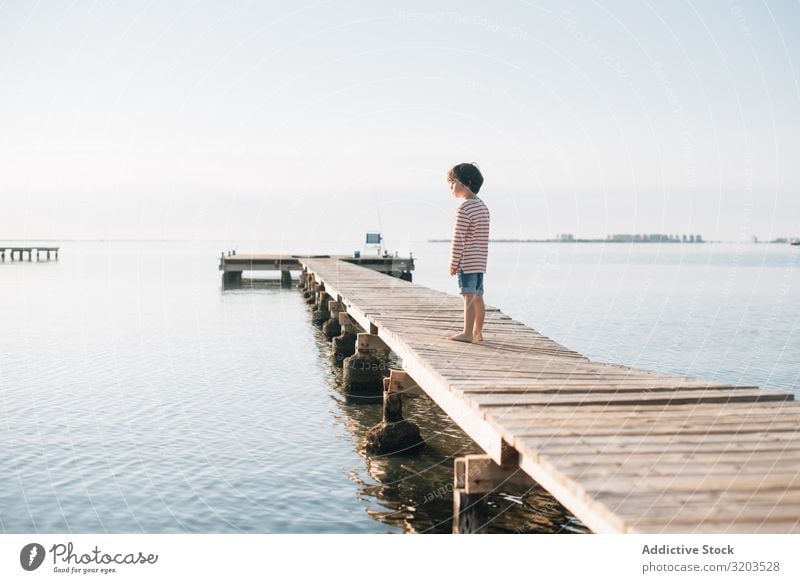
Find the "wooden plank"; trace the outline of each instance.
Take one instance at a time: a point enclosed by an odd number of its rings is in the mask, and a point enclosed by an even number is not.
[[[625,516],[627,520],[635,519],[639,520],[647,515],[647,510],[653,508],[678,510],[685,507],[698,508],[703,506],[732,505],[744,506],[749,504],[777,506],[783,504],[800,504],[800,491],[790,491],[772,490],[751,492],[731,491],[723,491],[719,492],[700,490],[691,492],[652,492],[604,493],[596,495],[610,510]],[[664,516],[665,512],[657,514]]]
[[[702,410],[677,414],[670,411],[671,407],[649,407],[650,411],[633,414],[611,412],[589,415],[583,414],[580,406],[554,408],[545,406],[539,407],[537,412],[533,412],[527,407],[519,407],[524,410],[516,414],[507,407],[503,407],[503,414],[494,413],[498,408],[487,409],[487,417],[497,424],[509,427],[517,425],[525,427],[535,426],[559,428],[604,427],[635,427],[647,425],[654,426],[677,424],[683,426],[689,424],[710,426],[717,423],[727,424],[744,423],[763,423],[767,424],[794,423],[796,428],[800,428],[800,414],[788,412],[772,413],[754,410],[750,412],[720,412],[719,414]],[[758,406],[764,403],[753,403]]]
[[[543,443],[535,438],[515,438],[511,444],[518,450],[527,446],[530,440],[530,453],[551,458],[574,454],[598,456],[619,455],[658,454],[662,453],[679,454],[696,454],[701,453],[714,454],[720,457],[735,453],[746,453],[754,455],[761,455],[767,452],[800,452],[800,443],[777,440],[746,441],[739,439],[733,442],[717,441],[700,442],[696,441],[664,442],[655,442],[651,441],[622,443],[618,442],[585,443],[572,439],[566,442],[551,440],[547,443]]]
[[[738,503],[719,504],[714,501],[689,502],[679,505],[659,505],[655,497],[645,516],[630,516],[631,523],[635,526],[657,525],[666,523],[679,524],[696,524],[700,522],[726,523],[761,521],[767,522],[789,518],[797,520],[800,516],[800,503],[792,502],[783,505],[777,497],[770,502],[761,502],[748,504]]]
[[[715,459],[707,462],[678,462],[668,463],[651,456],[646,463],[635,464],[628,461],[620,462],[604,463],[600,461],[577,464],[558,463],[558,467],[567,475],[575,477],[589,476],[621,479],[635,477],[658,476],[662,477],[677,476],[738,475],[756,474],[763,476],[765,472],[785,467],[788,458],[775,458],[768,460],[760,460],[753,456],[749,460],[737,463],[728,461],[726,456],[719,456]],[[796,457],[793,461],[797,465]]]
[[[702,490],[717,492],[722,491],[735,491],[746,492],[772,490],[800,490],[800,475],[796,473],[772,473],[768,476],[751,474],[718,476],[714,475],[644,476],[635,476],[626,479],[616,476],[607,478],[589,477],[582,477],[580,482],[583,489],[591,494],[610,493],[623,494],[634,489],[638,492],[656,492],[671,491],[696,492]]]
[[[565,427],[558,428],[550,426],[532,425],[506,425],[502,427],[517,437],[543,437],[630,436],[665,435],[673,436],[690,435],[710,435],[715,434],[726,435],[730,439],[745,433],[762,433],[775,432],[796,434],[800,439],[800,434],[797,423],[772,424],[768,423],[748,423],[743,422],[730,424],[700,424],[678,425],[674,424],[615,427],[611,425],[573,428]]]
[[[714,524],[700,523],[693,526],[680,524],[649,525],[645,527],[638,527],[632,528],[631,532],[637,533],[660,534],[692,534],[696,533],[715,534],[790,534],[800,532],[800,524],[796,521],[789,521],[757,523]]]
[[[774,444],[795,445],[800,447],[800,433],[794,432],[761,432],[759,433],[741,433],[734,442],[729,435],[709,433],[710,434],[642,435],[583,435],[577,436],[548,434],[542,437],[532,436],[521,436],[517,439],[531,446],[547,448],[565,445],[594,447],[601,446],[628,445],[632,448],[637,445],[652,444],[663,444],[665,452],[669,450],[673,445],[684,444],[706,444],[719,443],[725,445],[744,444]]]
[[[603,383],[590,383],[586,381],[577,381],[567,382],[560,380],[543,380],[531,384],[512,386],[478,386],[457,388],[459,385],[451,386],[451,390],[471,397],[475,395],[489,395],[506,394],[510,395],[543,394],[589,394],[647,392],[666,392],[714,389],[743,390],[757,391],[758,387],[746,386],[737,386],[696,383],[678,383],[667,385],[663,383],[647,384],[631,381],[610,381]]]
[[[609,466],[620,466],[645,467],[696,464],[712,466],[719,463],[736,464],[762,463],[767,464],[785,465],[789,467],[800,467],[800,449],[768,451],[727,451],[724,456],[720,456],[718,452],[705,452],[701,451],[689,453],[666,451],[662,448],[660,452],[652,453],[639,451],[615,453],[607,452],[599,455],[594,453],[588,454],[580,451],[562,454],[539,454],[547,457],[553,464],[567,471],[569,466],[587,465],[600,467]]]
[[[791,395],[782,391],[754,390],[702,390],[680,391],[673,392],[631,393],[609,394],[605,393],[561,394],[469,394],[468,398],[476,407],[485,408],[496,406],[521,405],[547,405],[551,406],[621,404],[646,404],[657,406],[673,404],[711,403],[782,401],[791,400]]]
[[[516,424],[550,426],[556,427],[567,426],[583,426],[661,424],[673,422],[684,423],[735,423],[744,420],[782,423],[800,422],[800,416],[795,412],[778,412],[774,413],[764,412],[754,409],[750,412],[724,411],[734,405],[741,404],[758,406],[773,403],[782,403],[782,400],[773,402],[731,403],[719,408],[723,410],[718,413],[704,410],[710,405],[699,404],[696,411],[689,411],[681,413],[670,411],[680,405],[657,407],[637,405],[637,407],[648,407],[649,411],[643,411],[635,414],[610,411],[597,413],[584,414],[582,405],[555,408],[546,406],[537,406],[535,411],[527,406],[520,406],[518,411],[513,411],[514,407],[494,407],[487,410],[487,415],[498,424],[510,426]],[[501,413],[496,412],[502,409]]]

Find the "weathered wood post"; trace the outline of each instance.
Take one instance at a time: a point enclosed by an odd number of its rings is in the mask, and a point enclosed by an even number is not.
[[[304,268],[301,273],[299,278],[298,285],[297,284],[298,289],[303,289],[306,287],[307,275],[307,270]]]
[[[323,323],[322,331],[328,341],[332,341],[334,337],[338,336],[341,332],[341,326],[339,320],[339,314],[342,310],[342,304],[337,300],[332,300],[328,302],[329,319]]]
[[[316,284],[315,279],[313,274],[309,274],[311,275],[307,275],[305,290],[302,296],[306,299],[312,298],[314,294],[314,287]]]
[[[454,459],[453,517],[453,534],[475,534],[487,532],[486,525],[486,508],[485,501],[486,493],[470,492],[467,487],[468,483],[467,458],[463,457]]]
[[[319,298],[318,299],[319,294],[325,291],[324,284],[317,283],[315,282],[312,286],[308,298],[306,302],[308,305],[312,305],[316,306],[318,302]]]
[[[312,320],[313,324],[321,328],[330,318],[329,305],[331,298],[324,290],[317,292],[317,299],[312,316]]]
[[[489,455],[469,455],[455,459],[454,466],[453,511],[453,534],[483,533],[487,532],[486,499],[489,493],[500,487],[529,489],[536,483],[519,468],[516,450],[508,446],[502,451],[503,465],[497,465]]]
[[[344,360],[343,386],[346,392],[351,395],[378,396],[382,394],[384,372],[386,372],[386,357],[389,349],[377,335],[366,333],[359,333],[356,339],[356,350],[354,354]]]
[[[335,366],[342,367],[345,359],[351,356],[355,353],[355,346],[357,338],[356,333],[356,324],[346,312],[340,311],[338,315],[341,330],[341,334],[332,339],[332,347],[331,358],[332,362]]]
[[[286,288],[291,287],[292,282],[290,270],[281,270],[281,287]]]
[[[383,455],[411,452],[424,445],[418,426],[414,423],[403,418],[402,407],[402,394],[418,394],[421,390],[409,375],[403,371],[392,369],[388,378],[383,379],[384,390],[383,395],[383,417],[381,422],[369,430],[366,435],[366,446],[369,451]]]

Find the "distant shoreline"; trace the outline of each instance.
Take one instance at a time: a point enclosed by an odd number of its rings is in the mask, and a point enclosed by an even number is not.
[[[554,239],[489,239],[489,242],[496,243],[613,243],[617,244],[622,243],[647,243],[645,244],[662,243],[678,244],[682,243],[691,244],[706,243],[707,241],[680,241],[650,241],[646,240],[628,241],[605,239],[572,239],[568,240]],[[428,239],[428,243],[449,243],[452,239]]]
[[[734,243],[759,244],[773,244],[788,245],[788,241],[761,241],[757,242],[749,241],[717,241],[713,240],[689,241],[654,241],[644,240],[628,241],[605,239],[574,239],[570,240],[550,239],[490,239],[490,243],[557,243],[561,244],[580,243],[599,243],[622,244],[673,244],[677,245],[684,244],[693,245],[711,243]],[[452,239],[428,239],[427,243],[450,243]]]

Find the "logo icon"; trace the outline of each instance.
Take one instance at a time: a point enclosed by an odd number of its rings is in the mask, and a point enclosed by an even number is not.
[[[29,543],[23,547],[20,553],[20,563],[23,569],[27,571],[33,571],[40,567],[45,558],[45,550],[43,546],[37,543]]]

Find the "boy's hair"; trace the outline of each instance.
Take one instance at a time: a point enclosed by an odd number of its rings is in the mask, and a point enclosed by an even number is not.
[[[450,169],[447,176],[448,181],[456,180],[460,182],[477,195],[484,181],[484,179],[477,165],[473,163],[461,163]]]

